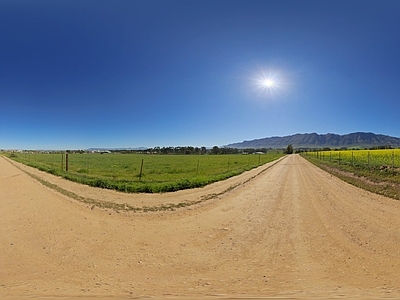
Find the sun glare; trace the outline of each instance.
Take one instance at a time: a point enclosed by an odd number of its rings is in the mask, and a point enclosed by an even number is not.
[[[281,83],[278,76],[274,74],[269,74],[267,75],[263,74],[256,80],[258,88],[259,89],[266,91],[273,92],[274,89],[275,91],[280,88],[281,84]]]
[[[287,73],[283,69],[275,68],[260,68],[253,75],[251,80],[252,84],[252,89],[256,94],[258,99],[269,99],[269,100],[281,98],[288,94],[288,77]]]
[[[269,79],[265,79],[263,83],[264,86],[268,88],[272,88],[275,84],[275,82],[273,80]]]

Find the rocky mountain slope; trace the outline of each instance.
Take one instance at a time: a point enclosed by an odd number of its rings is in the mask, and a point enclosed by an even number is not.
[[[334,134],[330,133],[326,134],[309,133],[303,134],[297,134],[281,137],[270,137],[230,144],[226,147],[237,148],[285,148],[287,145],[292,144],[294,148],[322,148],[326,147],[333,148],[367,148],[383,146],[390,146],[395,148],[400,147],[400,138],[379,134],[361,132],[352,133],[343,135]]]

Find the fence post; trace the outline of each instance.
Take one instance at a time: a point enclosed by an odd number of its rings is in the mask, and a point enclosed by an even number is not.
[[[69,163],[68,156],[69,156],[67,152],[66,155],[66,171],[68,172]]]
[[[139,176],[139,181],[141,181],[143,167],[144,159],[142,159],[141,164],[141,166]]]
[[[354,153],[352,150],[352,166],[354,169]]]
[[[368,150],[368,168],[370,171],[370,153]]]

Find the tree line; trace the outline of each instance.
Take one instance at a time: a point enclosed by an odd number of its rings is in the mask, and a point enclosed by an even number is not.
[[[170,147],[157,147],[142,149],[113,149],[107,150],[103,149],[99,150],[63,150],[50,150],[46,151],[40,150],[29,150],[11,151],[14,152],[44,153],[67,153],[71,154],[96,153],[105,154],[103,153],[139,154],[184,155],[205,155],[209,154],[213,155],[234,154],[265,154],[273,152],[276,153],[284,153],[289,154],[293,153],[293,149],[290,144],[287,149],[261,148],[248,148],[242,149],[226,147],[221,147],[215,146],[211,148],[201,147],[186,146]]]
[[[177,147],[156,147],[138,150],[129,149],[119,150],[112,150],[112,152],[125,153],[151,154],[160,154],[191,155],[203,155],[210,154],[214,155],[227,154],[244,154],[267,153],[270,151],[283,151],[279,149],[261,148],[256,149],[252,148],[241,149],[226,147],[221,147],[215,146],[211,148],[202,147],[184,146]]]

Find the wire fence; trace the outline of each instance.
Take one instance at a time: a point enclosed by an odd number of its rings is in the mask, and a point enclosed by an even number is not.
[[[352,151],[348,150],[344,151],[320,151],[306,152],[305,155],[322,161],[354,168],[360,168],[367,169],[371,171],[384,171],[391,172],[394,174],[400,173],[400,149],[387,149],[383,150],[356,150]]]
[[[167,155],[110,153],[106,154],[92,153],[67,153],[63,152],[55,153],[28,153],[11,153],[10,158],[55,175],[64,177],[70,180],[94,186],[134,192],[141,191],[167,191],[201,186],[236,175],[276,159],[284,155],[282,150],[272,150],[265,154],[255,154],[191,155]]]

